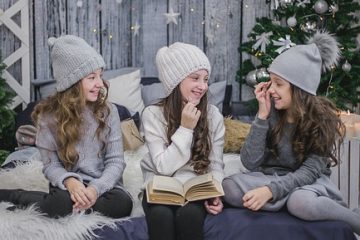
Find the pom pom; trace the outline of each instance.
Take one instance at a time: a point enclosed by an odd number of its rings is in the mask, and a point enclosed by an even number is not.
[[[51,48],[53,46],[56,40],[56,38],[55,37],[52,37],[48,38],[48,44]]]
[[[315,43],[318,48],[321,56],[322,62],[322,69],[325,73],[326,70],[330,70],[333,65],[337,65],[340,57],[340,53],[339,44],[335,38],[327,32],[323,32],[317,31],[313,36],[308,39],[308,44]]]

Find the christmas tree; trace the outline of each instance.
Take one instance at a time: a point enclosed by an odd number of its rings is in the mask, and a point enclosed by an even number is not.
[[[8,108],[12,101],[14,94],[7,85],[5,80],[2,76],[3,72],[6,67],[4,63],[1,62],[1,55],[0,58],[0,120],[0,165],[9,153],[9,151],[3,149],[8,149],[13,146],[11,146],[12,141],[9,139],[13,139],[14,132],[15,118],[15,113],[12,109]]]
[[[275,57],[287,49],[295,45],[302,44],[306,44],[307,39],[313,35],[316,31],[325,31],[334,35],[340,44],[341,56],[338,66],[333,66],[331,71],[323,73],[320,85],[317,94],[326,96],[333,100],[339,108],[354,110],[357,105],[360,101],[359,93],[360,89],[360,30],[359,19],[353,14],[360,9],[360,4],[351,0],[272,0],[267,2],[271,5],[273,19],[265,18],[258,19],[251,33],[248,35],[249,41],[241,45],[239,51],[246,52],[251,55],[251,58],[243,62],[241,69],[237,72],[237,77],[241,84],[244,80],[248,85],[254,85],[258,82],[266,80],[270,77],[266,69]]]

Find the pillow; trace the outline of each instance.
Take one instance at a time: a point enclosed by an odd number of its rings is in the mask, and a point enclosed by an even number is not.
[[[238,120],[234,120],[228,117],[227,116],[224,120],[225,130],[225,134],[224,153],[239,153],[242,146],[248,133],[249,133],[251,124],[245,123],[244,123]]]
[[[140,79],[140,71],[139,69],[129,73],[120,75],[114,78],[108,79],[109,85],[108,100],[116,104],[125,106],[131,113],[139,112],[141,113],[144,108],[144,103],[141,96]]]
[[[141,85],[141,93],[145,106],[147,106],[156,102],[160,99],[165,97],[165,91],[163,86],[162,83],[151,83],[153,84]],[[227,86],[226,81],[219,81],[221,82],[216,82],[209,85],[208,97],[209,103],[214,105],[218,107],[221,113],[222,109],[223,103],[225,96],[226,84]]]
[[[208,96],[208,102],[212,104],[219,108],[220,112],[222,112],[222,109],[225,96],[226,85],[227,85],[226,81],[218,81],[220,82],[215,82],[209,85]]]
[[[163,86],[162,83],[154,83],[150,85],[141,85],[141,92],[142,98],[144,102],[145,106],[147,106],[155,103],[162,98],[166,97],[165,96],[165,91]]]

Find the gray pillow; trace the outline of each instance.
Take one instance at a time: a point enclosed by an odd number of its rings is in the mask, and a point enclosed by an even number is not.
[[[165,91],[163,86],[162,83],[154,83],[150,85],[141,85],[141,93],[145,107],[146,106],[153,104],[157,102],[161,99],[165,97]]]
[[[150,85],[141,85],[141,92],[142,96],[145,106],[155,103],[161,99],[165,97],[165,91],[163,87],[162,83],[154,83]],[[218,107],[221,113],[222,109],[223,103],[225,96],[226,84],[227,86],[226,81],[219,81],[221,82],[217,82],[210,84],[208,93],[208,97],[209,103],[214,105]]]
[[[214,105],[219,108],[220,112],[222,112],[223,102],[225,97],[226,85],[227,85],[226,81],[222,81],[218,82],[215,82],[211,84],[210,84],[208,92],[208,99],[209,103]]]

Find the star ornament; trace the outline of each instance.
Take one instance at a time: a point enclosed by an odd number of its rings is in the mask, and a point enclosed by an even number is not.
[[[177,25],[177,18],[179,17],[180,13],[175,13],[172,7],[170,7],[169,12],[164,14],[166,18],[166,23],[168,24],[172,22],[173,23]]]
[[[140,35],[139,34],[139,30],[141,27],[138,23],[137,21],[134,26],[131,27],[131,28],[133,31],[134,36]]]

